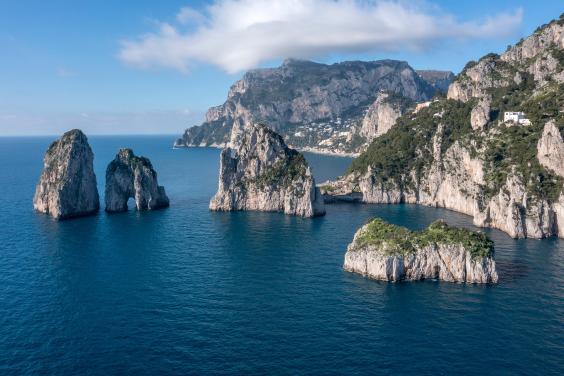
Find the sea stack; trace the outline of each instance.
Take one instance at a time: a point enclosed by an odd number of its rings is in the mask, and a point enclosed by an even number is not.
[[[134,198],[137,210],[153,210],[169,206],[169,200],[165,192],[164,186],[158,186],[157,174],[148,158],[135,156],[131,149],[120,149],[114,160],[108,166],[106,172],[105,203],[107,212],[119,212],[128,211],[127,203],[130,198]]]
[[[442,221],[435,222],[423,231],[413,231],[387,223],[380,219],[376,218],[358,230],[345,255],[344,269],[348,271],[358,273],[373,279],[388,281],[410,281],[428,279],[435,279],[451,282],[482,283],[497,283],[498,279],[494,257],[493,242],[482,233],[450,227]]]
[[[210,210],[219,211],[253,210],[258,211],[282,212],[286,214],[307,217],[321,216],[325,214],[323,199],[316,185],[311,170],[302,154],[287,147],[281,136],[269,129],[265,125],[248,123],[234,125],[232,131],[230,145],[221,151],[220,164],[219,189],[210,202]]]
[[[75,129],[63,134],[61,138],[50,145],[44,157],[44,167],[38,183],[33,201],[34,209],[39,212],[47,214],[58,220],[94,214],[99,210],[99,195],[97,189],[96,177],[94,173],[93,164],[94,155],[89,145],[87,138],[82,131]]]

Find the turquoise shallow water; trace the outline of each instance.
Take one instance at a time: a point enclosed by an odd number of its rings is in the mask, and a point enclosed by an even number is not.
[[[0,375],[13,374],[138,374],[379,374],[560,375],[564,373],[564,242],[559,240],[514,240],[499,231],[486,230],[496,243],[500,285],[484,286],[428,282],[391,284],[373,281],[342,271],[343,254],[356,229],[374,215],[416,230],[441,217],[451,224],[471,227],[471,218],[445,210],[407,205],[328,205],[327,216],[311,220],[266,213],[210,213],[206,207],[217,186],[218,149],[171,150],[171,137],[90,137],[101,194],[105,167],[120,146],[128,146],[151,159],[170,197],[171,207],[163,211],[98,216],[57,223],[32,211],[31,200],[50,138],[0,138],[0,184],[3,198],[0,215]],[[319,181],[341,174],[349,164],[347,159],[307,155]]]

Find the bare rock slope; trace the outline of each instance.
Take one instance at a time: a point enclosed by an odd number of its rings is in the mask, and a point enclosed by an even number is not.
[[[532,35],[501,55],[489,54],[478,61],[470,63],[450,86],[448,97],[434,102],[414,115],[409,114],[398,118],[396,125],[384,135],[376,139],[364,153],[354,160],[347,174],[337,182],[328,183],[322,191],[333,200],[352,199],[368,203],[414,203],[447,208],[473,216],[475,225],[500,229],[513,237],[541,238],[551,236],[564,237],[564,177],[562,133],[564,129],[564,16],[540,28]],[[529,120],[527,124],[504,122],[504,111],[522,111]]]
[[[56,219],[64,219],[94,214],[99,210],[99,197],[97,189],[96,177],[93,168],[94,155],[88,143],[87,138],[78,128],[65,133],[61,138],[50,145],[44,157],[44,167],[38,183],[33,201],[34,209],[39,212],[47,214]]]

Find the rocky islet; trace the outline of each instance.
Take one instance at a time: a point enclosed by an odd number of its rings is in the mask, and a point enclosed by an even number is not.
[[[230,146],[223,149],[220,158],[220,168],[218,190],[210,202],[210,209],[214,211],[226,211],[247,210],[281,212],[287,214],[308,217],[320,216],[325,214],[323,198],[315,183],[311,170],[302,154],[287,147],[281,136],[263,125],[259,124],[248,123],[236,125],[232,130]]]
[[[483,234],[463,229],[449,227],[446,223],[439,221],[433,223],[425,230],[416,232],[384,222],[376,217],[357,231],[345,254],[344,269],[348,271],[358,273],[373,279],[395,282],[400,281],[412,281],[430,279],[452,282],[481,283],[497,283],[498,279],[494,257],[493,242]]]
[[[45,154],[43,171],[38,182],[33,200],[34,210],[49,215],[58,220],[95,214],[99,209],[99,198],[96,179],[93,166],[94,155],[86,137],[82,131],[75,129],[63,134],[61,138],[52,143]]]
[[[65,133],[61,138],[50,145],[44,157],[44,167],[37,185],[33,201],[34,210],[47,214],[58,220],[96,214],[100,207],[96,178],[93,166],[94,155],[86,137],[82,131],[75,129]],[[105,190],[106,212],[126,211],[129,198],[134,198],[137,210],[152,210],[169,206],[169,201],[163,186],[158,185],[156,172],[148,158],[134,156],[132,149],[121,149],[114,160],[109,164],[106,173],[106,186]]]
[[[153,210],[169,206],[169,200],[166,194],[164,187],[158,185],[157,174],[148,158],[135,156],[132,150],[126,148],[120,150],[113,161],[108,166],[106,172],[105,203],[107,212],[120,212],[128,210],[127,202],[132,197],[135,202],[135,206],[137,210]]]

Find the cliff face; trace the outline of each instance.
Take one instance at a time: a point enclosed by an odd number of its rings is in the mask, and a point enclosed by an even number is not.
[[[498,228],[511,236],[539,238],[555,235],[564,238],[562,142],[561,131],[564,127],[564,87],[560,79],[563,73],[562,40],[552,36],[562,35],[563,19],[550,23],[501,56],[488,55],[464,71],[449,88],[449,99],[437,101],[413,116],[403,116],[397,120],[398,125],[372,143],[366,152],[354,161],[347,175],[337,182],[332,182],[323,187],[323,192],[332,199],[353,199],[369,203],[393,203],[406,202],[447,208],[473,216],[475,225]],[[503,111],[524,111],[531,125],[517,125],[503,122]],[[561,56],[556,65],[550,64],[550,75],[537,73],[539,61],[550,61],[549,56]],[[517,56],[527,56],[524,60]]]
[[[188,128],[182,137],[176,141],[175,146],[211,146],[225,145],[229,140],[231,129],[234,123],[263,122],[282,136],[288,143],[301,148],[320,148],[329,151],[345,151],[354,152],[359,147],[353,136],[367,109],[376,99],[380,90],[402,96],[414,101],[426,100],[432,97],[437,90],[434,86],[424,80],[405,62],[386,60],[371,62],[347,62],[330,65],[320,64],[308,61],[288,60],[280,68],[260,69],[250,71],[231,87],[226,101],[223,105],[211,108],[207,113],[205,121],[202,125]]]
[[[433,223],[427,230],[417,233],[385,223],[379,219],[375,219],[357,231],[352,242],[349,246],[345,255],[344,270],[361,274],[370,278],[386,281],[410,281],[428,279],[437,279],[450,282],[485,283],[497,283],[498,279],[493,253],[493,243],[486,238],[484,234],[473,233],[467,230],[453,229],[440,222]]]
[[[99,198],[93,166],[93,153],[88,143],[87,137],[79,130],[75,129],[65,133],[61,138],[51,144],[44,157],[44,168],[36,188],[33,204],[36,211],[50,215],[56,219],[63,219],[94,214],[99,210]]]
[[[106,172],[106,178],[105,199],[107,212],[117,212],[128,211],[127,203],[130,198],[134,198],[137,210],[153,210],[169,206],[169,200],[165,192],[164,186],[158,186],[157,175],[149,159],[135,156],[131,149],[121,149],[118,153],[115,158],[108,166]]]
[[[359,133],[369,142],[389,131],[395,124],[397,119],[407,111],[410,106],[415,104],[403,97],[392,96],[385,92],[380,92],[374,102],[369,108],[363,119]]]
[[[564,142],[561,133],[554,120],[546,123],[542,135],[537,144],[537,158],[542,166],[559,176],[564,177]]]
[[[226,147],[221,153],[219,185],[217,193],[210,202],[210,210],[221,211],[249,210],[282,212],[286,214],[311,217],[325,214],[323,199],[317,188],[310,168],[302,155],[296,151],[287,147],[280,136],[262,125],[249,124],[245,125],[238,124],[233,130],[231,137],[230,147]]]

